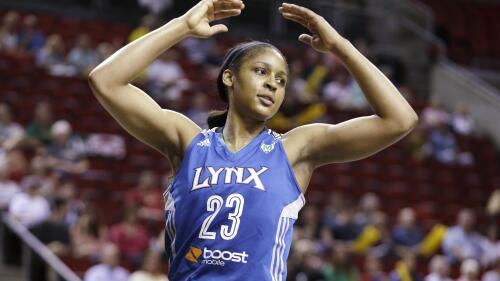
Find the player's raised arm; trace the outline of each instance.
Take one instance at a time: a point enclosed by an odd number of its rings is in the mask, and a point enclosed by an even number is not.
[[[315,167],[329,163],[350,161],[360,159],[378,152],[402,138],[416,125],[418,118],[415,112],[387,77],[357,50],[353,46],[350,42],[337,33],[335,29],[323,18],[310,10],[300,6],[285,3],[280,7],[280,11],[285,18],[298,23],[307,28],[313,34],[303,34],[298,37],[300,41],[309,45],[320,52],[332,52],[338,56],[357,81],[370,105],[376,114],[372,116],[360,117],[337,124],[313,124],[299,127],[289,132],[284,138],[301,153],[297,153],[298,157],[292,161],[306,161]]]
[[[183,39],[190,36],[205,38],[228,30],[226,26],[220,24],[211,26],[210,22],[240,14],[244,6],[241,0],[202,0],[182,16],[173,20],[133,42],[125,46],[95,68],[89,75],[89,81],[92,91],[99,101],[114,118],[130,133],[139,139],[155,148],[173,160],[180,158],[192,139],[201,130],[198,126],[182,114],[161,108],[157,103],[141,90],[129,84],[135,77],[162,53]]]

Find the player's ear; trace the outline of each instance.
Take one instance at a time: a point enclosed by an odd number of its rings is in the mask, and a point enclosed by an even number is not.
[[[222,80],[225,86],[230,87],[233,85],[233,72],[231,70],[227,69],[223,72],[222,79]]]

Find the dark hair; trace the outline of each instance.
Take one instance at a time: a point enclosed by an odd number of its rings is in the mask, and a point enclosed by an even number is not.
[[[277,51],[284,58],[285,58],[281,51],[273,45],[269,43],[258,41],[253,41],[249,42],[241,43],[230,49],[225,56],[217,78],[217,88],[219,96],[225,103],[229,103],[227,90],[225,85],[223,82],[223,74],[226,69],[229,69],[233,71],[238,71],[244,60],[246,58],[254,54],[259,50],[266,48],[270,48]],[[207,122],[209,128],[224,126],[228,115],[228,107],[224,110],[215,110],[210,113]]]

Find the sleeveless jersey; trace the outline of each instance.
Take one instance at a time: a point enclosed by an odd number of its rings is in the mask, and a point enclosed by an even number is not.
[[[292,228],[305,201],[285,153],[280,135],[269,129],[265,128],[248,144],[236,153],[231,152],[222,139],[220,127],[209,130],[204,130],[193,139],[185,154],[180,167],[172,182],[165,192],[165,246],[169,264],[169,280],[174,281],[199,280],[204,281],[213,280],[236,281],[255,280],[285,281],[287,272],[286,263],[292,238]]]

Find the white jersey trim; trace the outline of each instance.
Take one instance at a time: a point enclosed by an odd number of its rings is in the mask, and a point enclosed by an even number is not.
[[[298,214],[301,209],[305,204],[305,196],[301,193],[297,199],[283,208],[280,217],[276,233],[271,262],[270,273],[273,281],[282,281],[283,277],[283,273],[285,269],[286,265],[286,261],[284,259],[284,255],[286,247],[285,238],[290,228],[293,224],[290,219],[296,220],[298,218]]]
[[[293,219],[297,220],[296,219],[298,218],[298,214],[301,209],[305,204],[305,199],[304,194],[301,193],[299,197],[293,202],[289,204],[282,210],[281,217],[285,217]]]
[[[167,216],[166,218],[166,222],[165,226],[166,234],[171,242],[170,247],[172,255],[170,256],[175,256],[176,254],[175,243],[176,234],[175,219],[175,203],[172,195],[170,191],[172,184],[170,184],[166,190],[163,195],[165,203],[165,211]]]

